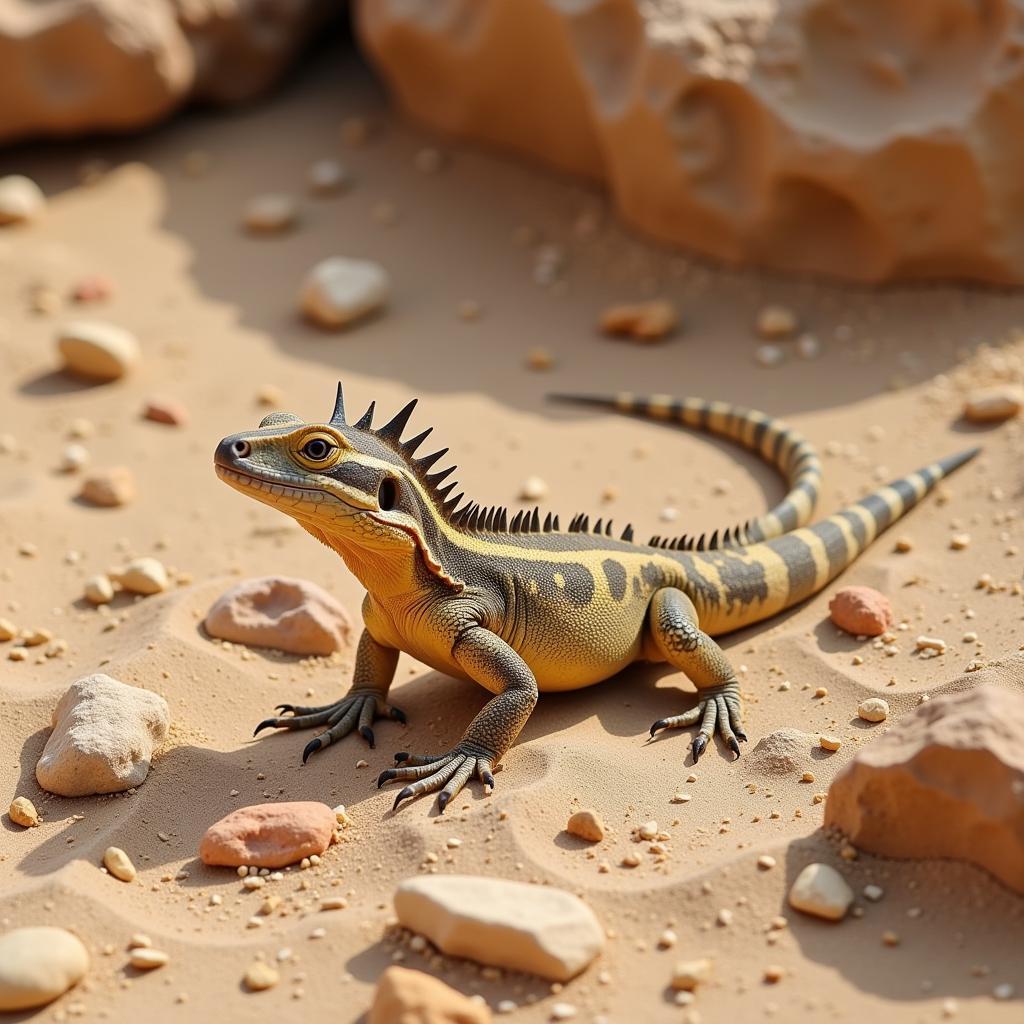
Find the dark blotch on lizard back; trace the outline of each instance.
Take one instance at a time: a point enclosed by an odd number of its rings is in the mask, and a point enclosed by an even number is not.
[[[619,562],[608,557],[601,563],[612,597],[617,601],[621,601],[626,594],[626,570]]]

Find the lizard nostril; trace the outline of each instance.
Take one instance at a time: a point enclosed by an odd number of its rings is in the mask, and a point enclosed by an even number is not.
[[[231,446],[231,451],[233,455],[239,458],[245,458],[251,453],[251,446],[247,441],[241,440],[235,440]]]

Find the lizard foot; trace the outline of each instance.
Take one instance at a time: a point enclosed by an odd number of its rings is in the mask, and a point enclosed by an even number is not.
[[[407,718],[401,710],[385,703],[379,690],[351,690],[344,698],[332,704],[317,706],[278,705],[276,709],[281,715],[265,719],[254,729],[254,736],[267,727],[294,730],[323,726],[328,726],[305,746],[302,758],[304,764],[312,754],[357,729],[372,749],[375,745],[375,738],[371,725],[376,718],[386,717],[404,724]]]
[[[704,752],[716,729],[735,756],[740,757],[739,741],[746,741],[747,737],[742,727],[742,712],[738,684],[732,681],[717,686],[700,688],[697,706],[684,714],[656,721],[650,728],[651,737],[663,729],[685,728],[700,723],[700,728],[692,743],[693,760],[695,764]]]
[[[399,781],[409,783],[398,793],[393,806],[393,811],[406,799],[441,790],[438,797],[439,810],[443,813],[450,800],[474,777],[482,782],[488,795],[495,785],[492,769],[496,756],[481,746],[464,742],[446,754],[418,756],[403,752],[395,755],[396,767],[383,771],[378,779],[378,788],[391,781]]]

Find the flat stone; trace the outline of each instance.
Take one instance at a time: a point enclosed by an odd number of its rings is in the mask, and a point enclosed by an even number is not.
[[[841,629],[854,636],[878,636],[884,633],[893,625],[894,615],[888,599],[878,591],[866,586],[850,586],[841,589],[835,593],[829,604],[829,611],[832,622]]]
[[[861,748],[832,784],[826,804],[825,825],[841,830],[857,848],[890,857],[956,859],[979,865],[1015,891],[1024,893],[1024,695],[997,686],[983,685],[971,690],[931,698],[903,717],[886,732]]]
[[[135,500],[136,490],[134,475],[127,467],[116,466],[97,470],[85,478],[78,496],[83,502],[99,507],[118,507],[126,505]]]
[[[372,261],[333,257],[319,263],[308,273],[300,294],[300,307],[306,317],[320,326],[332,329],[344,327],[375,312],[387,303],[390,293],[390,278],[382,266]]]
[[[170,721],[168,705],[162,697],[149,691],[122,683],[104,674],[98,673],[77,680],[59,701],[53,713],[53,730],[45,745],[36,767],[36,779],[46,791],[70,797],[123,791],[142,784],[148,774],[153,751],[166,737]]]
[[[44,193],[32,179],[22,175],[8,175],[0,178],[0,225],[22,223],[37,219],[46,208],[46,200]]]
[[[118,326],[106,322],[81,320],[66,324],[60,330],[58,336],[58,347],[66,370],[74,375],[98,381],[111,381],[123,376],[140,360],[140,352],[137,340],[130,332]]]
[[[333,597],[317,585],[305,580],[280,576],[268,576],[243,581],[224,593],[211,607],[204,621],[205,629],[211,636],[250,646],[270,648],[301,655],[328,655],[345,647],[352,632],[352,621],[346,609]]]
[[[275,868],[289,865],[315,854],[322,854],[330,844],[337,825],[335,812],[325,804],[309,801],[297,801],[252,805],[233,811],[208,828],[200,843],[199,854],[204,864],[222,866],[252,866]]]
[[[426,937],[444,953],[499,967],[522,971],[557,981],[567,981],[581,972],[602,951],[605,934],[592,910],[574,894],[556,888],[484,877],[452,875],[426,875],[408,879],[400,884],[393,899],[400,924]]]
[[[841,874],[829,865],[814,862],[803,868],[792,884],[788,897],[790,905],[795,909],[823,919],[837,921],[843,918],[853,901],[854,893]]]
[[[73,934],[63,929],[54,927],[27,927],[13,930],[0,936],[0,1011],[14,1011],[34,1008],[50,1003],[79,982],[89,969],[89,955],[83,943]]]
[[[379,976],[367,1024],[490,1024],[493,1015],[486,1004],[468,998],[438,979],[426,973],[397,966],[390,966]]]

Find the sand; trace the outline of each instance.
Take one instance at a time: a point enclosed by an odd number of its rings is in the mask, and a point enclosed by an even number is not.
[[[1020,952],[1024,902],[969,865],[841,859],[814,798],[875,730],[855,718],[861,699],[884,694],[898,719],[924,694],[1001,676],[998,667],[962,677],[973,657],[995,664],[1021,645],[1022,597],[973,589],[980,571],[1011,584],[1021,578],[1019,502],[1021,425],[969,430],[958,420],[964,389],[1022,369],[1024,297],[944,287],[877,292],[714,269],[639,240],[617,227],[601,193],[468,148],[450,149],[439,173],[416,170],[416,152],[439,141],[394,117],[362,68],[331,57],[264,106],[230,116],[189,115],[144,138],[10,152],[5,164],[40,181],[52,201],[42,223],[0,234],[0,433],[13,435],[17,450],[0,455],[0,615],[67,639],[65,656],[0,663],[0,794],[33,799],[45,822],[28,832],[4,819],[0,837],[0,927],[50,923],[74,929],[94,954],[89,979],[41,1017],[122,1020],[359,1019],[388,963],[433,969],[389,931],[392,889],[437,854],[437,869],[549,882],[581,893],[613,935],[600,962],[556,995],[579,1008],[578,1019],[681,1021],[669,984],[675,960],[711,956],[715,975],[692,1004],[703,1020],[939,1020],[944,1000],[956,999],[961,1020],[1016,1021],[1020,1002],[994,1002],[992,988],[1008,981],[1024,994]],[[300,765],[304,735],[250,736],[278,701],[327,701],[346,690],[353,655],[307,661],[217,645],[199,627],[207,607],[235,579],[278,572],[318,582],[357,613],[362,594],[341,563],[286,519],[218,483],[210,459],[220,437],[259,422],[261,389],[279,387],[283,407],[310,419],[328,416],[340,376],[351,408],[375,398],[384,411],[421,396],[416,422],[452,448],[469,494],[514,506],[522,480],[537,474],[550,484],[549,506],[563,513],[600,510],[644,535],[663,531],[660,510],[677,507],[680,530],[738,520],[776,503],[784,486],[768,468],[727,444],[642,422],[549,406],[546,391],[667,390],[755,405],[790,420],[825,452],[830,441],[857,448],[826,457],[822,514],[891,476],[978,441],[985,453],[868,552],[841,580],[881,588],[908,625],[894,657],[838,634],[827,621],[829,590],[774,621],[725,639],[743,678],[750,745],[779,727],[840,735],[841,750],[813,758],[814,784],[760,770],[750,748],[736,764],[717,746],[693,768],[683,733],[645,740],[650,722],[688,706],[690,685],[668,670],[637,667],[596,688],[544,698],[502,767],[492,797],[470,788],[439,818],[428,800],[390,812],[393,795],[373,786],[394,751],[447,749],[487,696],[402,656],[393,693],[410,724],[379,723],[375,751],[354,737]],[[122,798],[56,799],[39,790],[33,774],[57,699],[75,678],[97,670],[164,695],[175,722],[144,786]],[[354,823],[318,866],[248,894],[232,871],[200,865],[197,842],[208,824],[239,805],[277,798],[345,803]],[[31,311],[30,289],[42,283],[64,296],[78,278],[101,271],[114,281],[115,297],[86,311],[136,332],[143,363],[120,383],[90,387],[56,372],[55,325],[83,310]],[[306,269],[333,253],[381,261],[396,282],[390,309],[345,333],[325,334],[296,317],[295,300]],[[351,166],[357,184],[337,199],[303,198],[299,227],[282,237],[248,238],[239,226],[245,200],[268,191],[304,192],[308,165],[333,154]],[[856,890],[876,882],[886,896],[838,926],[804,918],[785,907],[787,884],[812,859],[838,865]],[[128,465],[138,478],[139,500],[124,509],[93,509],[75,501],[79,480],[56,471],[72,420],[93,421],[92,465]],[[173,570],[171,591],[97,612],[80,599],[85,579],[134,555],[157,555]],[[641,347],[599,337],[594,326],[607,304],[666,296],[681,308],[684,329],[665,344]],[[822,341],[822,355],[768,369],[754,361],[756,313],[767,302],[789,306]],[[486,979],[469,963],[434,966],[461,991],[525,1004],[511,1020],[545,1021],[557,997],[535,978]],[[515,240],[525,226],[566,251],[562,285],[535,284],[533,251]],[[571,812],[594,807],[611,832],[596,849],[563,832]],[[279,986],[254,994],[241,983],[249,964],[288,949]],[[142,930],[171,960],[146,975],[126,965],[128,937]],[[156,393],[185,403],[191,419],[179,429],[141,419],[145,401]],[[631,829],[653,818],[671,835],[663,863],[630,840]],[[141,872],[130,886],[99,872],[103,850],[121,846]],[[344,147],[338,126],[351,115],[369,116],[377,129],[364,147]],[[947,639],[949,653],[925,662],[911,653],[918,632]],[[80,185],[76,169],[97,156],[112,166],[97,184]],[[525,368],[526,351],[543,344],[558,362],[545,374]],[[286,909],[246,927],[267,892],[283,895]],[[320,897],[346,895],[346,910],[318,911]],[[769,920],[782,913],[790,926],[769,943]],[[373,210],[392,202],[398,222],[381,225]],[[952,532],[972,534],[965,552],[948,549]],[[893,553],[896,532],[914,540],[910,554]],[[483,307],[476,321],[458,316],[466,299]],[[777,985],[761,981],[768,964],[785,969]],[[674,949],[656,948],[666,927],[679,935]],[[634,850],[641,866],[618,866]],[[970,628],[984,644],[960,642]]]

